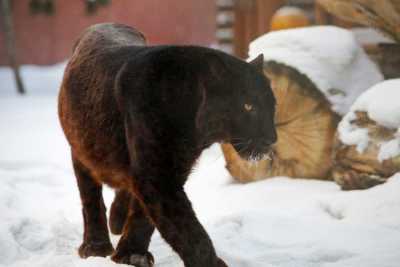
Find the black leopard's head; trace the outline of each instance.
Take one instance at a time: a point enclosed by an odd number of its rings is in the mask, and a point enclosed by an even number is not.
[[[263,72],[263,56],[261,55],[249,63],[244,62],[237,59],[225,62],[223,71],[221,67],[215,75],[215,88],[208,88],[206,100],[205,119],[208,123],[207,131],[211,133],[218,132],[223,132],[219,141],[231,143],[241,157],[248,160],[259,160],[268,155],[272,146],[277,140],[277,136],[274,123],[275,109],[275,99],[269,81]]]
[[[243,74],[243,80],[237,80],[235,85],[236,93],[231,110],[232,113],[230,129],[230,142],[241,157],[247,159],[260,160],[269,153],[271,147],[277,140],[277,136],[274,121],[276,102],[269,81],[263,72],[263,56],[261,55],[249,63]]]

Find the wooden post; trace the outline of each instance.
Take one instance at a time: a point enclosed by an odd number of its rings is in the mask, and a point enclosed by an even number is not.
[[[0,11],[2,12],[1,17],[3,18],[3,22],[5,39],[5,44],[9,63],[13,71],[17,87],[18,94],[25,94],[25,90],[20,73],[19,68],[17,61],[17,54],[15,42],[15,38],[13,29],[12,14],[12,10],[10,6],[10,0],[1,0],[1,6]]]
[[[285,0],[235,0],[235,11],[234,36],[235,55],[242,58],[247,58],[248,49],[249,43],[257,37],[269,31],[270,21],[275,11],[280,7],[285,4]]]
[[[324,25],[331,24],[332,21],[331,16],[326,10],[317,3],[315,3],[315,24],[320,25]]]

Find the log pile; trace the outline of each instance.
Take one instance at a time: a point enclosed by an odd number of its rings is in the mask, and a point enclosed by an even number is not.
[[[400,157],[398,156],[388,159],[382,161],[378,160],[381,144],[399,138],[396,129],[385,127],[369,117],[367,113],[363,111],[356,111],[354,120],[350,121],[353,126],[368,130],[369,142],[367,146],[363,151],[359,151],[355,145],[344,144],[337,133],[335,140],[334,157],[334,167],[332,171],[332,175],[334,179],[344,190],[359,189],[365,189],[384,182],[392,175],[400,170]],[[400,1],[396,0],[384,0],[380,1],[368,0],[317,0],[318,4],[334,15],[342,19],[353,22],[376,29],[392,39],[394,43],[367,44],[364,48],[368,54],[379,66],[386,79],[395,78],[400,78]]]
[[[227,163],[226,167],[234,178],[241,182],[247,182],[279,176],[299,178],[330,180],[334,179],[344,189],[366,188],[384,181],[396,169],[386,160],[383,165],[376,158],[377,148],[372,147],[366,150],[372,153],[368,156],[362,156],[353,146],[342,143],[339,139],[335,138],[338,124],[341,119],[340,114],[344,115],[358,96],[370,87],[384,79],[377,68],[368,58],[354,39],[351,32],[337,28],[327,27],[321,27],[284,31],[268,34],[261,37],[253,42],[250,48],[251,54],[265,53],[264,72],[271,82],[271,86],[277,101],[275,119],[278,138],[278,142],[274,145],[272,160],[264,160],[257,162],[247,161],[240,158],[233,147],[229,144],[223,144],[222,149]],[[322,40],[335,36],[341,40],[337,45],[333,54],[326,55],[325,42],[311,38],[316,35],[323,36]],[[377,145],[383,138],[372,139]],[[368,72],[368,77],[360,81],[358,77],[362,77]],[[386,132],[376,125],[379,133]]]
[[[277,101],[276,124],[278,136],[278,141],[273,148],[274,154],[271,160],[264,160],[256,163],[242,160],[230,144],[223,144],[222,148],[227,164],[227,168],[234,178],[241,182],[248,182],[278,176],[285,176],[297,178],[334,179],[344,190],[365,189],[384,182],[395,173],[400,171],[400,153],[392,157],[380,159],[382,145],[394,141],[400,146],[400,126],[388,127],[371,118],[368,113],[362,110],[351,111],[344,115],[343,120],[337,113],[333,111],[332,106],[313,81],[299,69],[273,60],[267,60],[264,64],[265,75],[269,78]],[[318,0],[319,4],[335,15],[343,19],[376,28],[398,43],[368,45],[364,48],[368,54],[379,66],[386,79],[400,77],[400,1],[396,0],[375,1],[371,0]],[[368,141],[361,151],[357,145],[344,142],[341,138],[340,125],[346,122],[352,127],[365,130],[368,134]],[[393,114],[400,114],[400,107],[395,104]],[[363,89],[365,91],[378,80]],[[348,119],[350,113],[353,117],[349,122]],[[383,102],[387,102],[384,94]]]
[[[278,141],[274,146],[272,160],[264,160],[257,162],[247,161],[240,158],[231,144],[223,144],[222,149],[227,163],[226,167],[235,179],[244,183],[279,176],[310,179],[333,180],[344,190],[365,189],[383,183],[390,177],[400,170],[400,154],[380,161],[379,156],[383,144],[397,139],[400,147],[400,129],[393,127],[388,127],[370,118],[367,112],[355,110],[353,119],[348,119],[350,112],[342,118],[331,110],[331,106],[324,96],[307,77],[291,67],[269,60],[264,67],[265,75],[270,79],[272,88],[277,101],[277,108],[275,117],[278,137]],[[340,138],[341,128],[338,124],[341,119],[347,122],[356,129],[364,129],[368,134],[368,142],[362,152],[353,144],[347,144]],[[400,112],[395,106],[393,114]],[[382,91],[383,99],[387,95]],[[396,100],[396,96],[387,96]],[[400,87],[400,79],[398,83]]]

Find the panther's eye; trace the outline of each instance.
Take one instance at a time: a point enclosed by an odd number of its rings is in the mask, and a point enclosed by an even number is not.
[[[253,106],[250,104],[244,104],[244,107],[246,111],[252,111],[253,110]]]

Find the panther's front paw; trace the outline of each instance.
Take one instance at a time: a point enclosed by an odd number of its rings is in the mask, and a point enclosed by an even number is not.
[[[105,257],[110,255],[114,252],[114,248],[110,242],[85,242],[80,246],[78,251],[81,258],[86,258],[92,256],[98,256]]]
[[[111,258],[114,262],[132,265],[136,267],[153,267],[154,265],[154,259],[153,255],[149,252],[147,252],[143,255],[139,254],[137,254],[119,255],[117,251]]]

